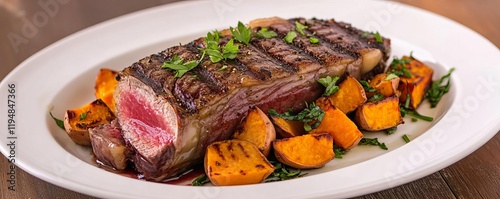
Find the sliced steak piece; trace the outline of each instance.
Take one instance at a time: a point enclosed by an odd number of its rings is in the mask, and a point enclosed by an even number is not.
[[[117,170],[122,170],[126,168],[127,164],[127,147],[125,146],[125,142],[121,134],[121,130],[117,120],[115,119],[109,124],[105,124],[89,129],[89,133],[91,141],[93,151],[96,159],[101,164]]]
[[[304,102],[313,102],[324,92],[324,88],[317,81],[320,77],[350,74],[360,79],[363,74],[363,51],[378,50],[381,54],[389,51],[389,45],[369,45],[370,39],[361,37],[359,32],[345,32],[351,34],[343,34],[347,41],[362,42],[360,46],[351,49],[330,40],[327,34],[317,36],[321,41],[317,43],[311,43],[309,37],[313,36],[313,30],[305,29],[306,35],[299,34],[290,44],[282,40],[289,31],[295,31],[295,20],[313,28],[317,24],[321,30],[344,31],[344,29],[330,27],[329,21],[313,20],[311,24],[303,19],[286,20],[278,18],[258,19],[249,23],[255,32],[264,27],[276,32],[278,37],[266,39],[253,37],[248,46],[235,42],[239,49],[236,59],[213,63],[206,56],[197,67],[178,78],[174,78],[175,71],[160,68],[163,63],[177,56],[187,61],[200,59],[202,53],[198,49],[204,47],[203,37],[187,44],[173,47],[142,59],[122,71],[119,76],[119,82],[114,94],[118,119],[124,140],[133,152],[131,159],[138,172],[142,173],[147,180],[162,181],[179,173],[202,160],[206,147],[212,142],[229,138],[240,121],[251,106],[257,106],[265,112],[272,108],[281,112],[289,109],[298,110],[304,108]],[[223,30],[220,45],[223,46],[232,36],[228,30]],[[376,60],[379,65],[386,60]],[[386,59],[385,53],[380,59]],[[383,41],[388,43],[388,38]]]

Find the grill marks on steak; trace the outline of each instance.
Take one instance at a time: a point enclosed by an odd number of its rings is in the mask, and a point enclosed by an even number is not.
[[[248,46],[234,42],[240,49],[235,59],[212,64],[207,55],[196,68],[186,73],[181,78],[174,78],[175,71],[160,68],[164,62],[170,60],[176,55],[187,61],[200,59],[201,53],[198,49],[204,47],[203,37],[184,45],[175,46],[142,59],[122,71],[120,75],[120,80],[114,94],[117,107],[117,114],[124,138],[127,144],[134,152],[131,158],[136,168],[148,180],[160,181],[176,175],[202,159],[206,146],[216,140],[227,139],[247,111],[249,106],[255,105],[266,111],[271,108],[284,111],[290,108],[296,110],[304,107],[304,101],[311,102],[321,95],[323,87],[315,81],[321,77],[348,73],[360,78],[361,54],[363,50],[375,48],[385,52],[389,49],[388,45],[371,45],[369,39],[362,38],[358,30],[336,25],[334,21],[295,19],[289,20],[272,18],[256,20],[249,23],[255,32],[261,27],[265,27],[278,33],[278,37],[266,39],[253,37]],[[284,36],[290,31],[295,29],[295,20],[310,26],[310,31],[316,31],[317,36],[322,40],[319,44],[311,44],[308,37],[298,34],[291,45],[283,41]],[[224,29],[219,45],[224,46],[231,37]],[[335,33],[347,38],[341,41],[333,40]]]

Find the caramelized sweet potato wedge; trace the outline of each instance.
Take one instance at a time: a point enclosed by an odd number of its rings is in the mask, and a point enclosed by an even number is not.
[[[268,155],[270,150],[272,141],[276,140],[276,134],[275,129],[272,123],[266,114],[257,107],[253,105],[249,110],[247,115],[240,124],[233,135],[234,140],[235,139],[248,141],[256,145],[262,153],[266,156]]]
[[[300,136],[293,137],[289,138],[279,139],[273,142],[273,146],[275,155],[278,161],[289,166],[300,169],[307,169],[320,168],[333,159],[335,155],[333,149],[333,141],[332,136],[328,133],[324,133],[320,134],[307,134]]]
[[[360,107],[356,112],[355,119],[356,123],[363,129],[370,131],[375,131],[384,130],[398,125],[403,123],[403,120],[400,111],[399,101],[397,96],[393,96],[374,102],[369,102]]]
[[[369,83],[371,87],[375,88],[375,89],[385,97],[388,97],[394,95],[398,95],[399,97],[398,86],[400,81],[400,77],[396,76],[390,79],[386,79],[389,77],[389,74],[382,73],[373,77]]]
[[[254,184],[262,182],[265,179],[274,171],[274,167],[259,150],[255,145],[249,142],[241,140],[236,140],[226,140],[212,143],[207,148],[204,163],[205,173],[213,184],[219,186],[235,185]]]
[[[101,99],[110,109],[114,114],[115,112],[115,104],[113,96],[114,90],[118,82],[116,79],[116,76],[119,72],[108,69],[102,68],[96,78],[95,87],[95,93],[96,99]]]
[[[286,120],[282,118],[278,117],[271,117],[272,120],[275,126],[276,133],[282,137],[282,138],[286,138],[298,136],[302,135],[306,133],[304,129],[304,123],[299,121]]]
[[[347,76],[344,81],[340,83],[338,91],[332,95],[328,97],[331,103],[332,104],[346,114],[354,110],[361,105],[367,101],[366,95],[362,85],[358,81],[358,80],[351,76]]]
[[[404,65],[408,70],[411,74],[411,78],[406,77],[402,77],[398,88],[401,92],[400,101],[401,103],[405,103],[409,95],[410,99],[410,109],[416,109],[423,99],[428,89],[432,83],[432,78],[434,70],[430,67],[416,59],[407,56],[403,56],[402,60],[409,60],[409,63]]]
[[[107,106],[101,99],[97,99],[91,103],[76,109],[66,111],[64,119],[64,126],[67,133],[70,138],[77,144],[85,146],[91,146],[90,140],[89,133],[88,129],[96,127],[102,124],[107,124],[116,118],[111,111]]]
[[[321,97],[316,101],[316,105],[320,107],[325,113],[323,118],[319,126],[308,133],[315,134],[329,133],[332,137],[335,144],[345,149],[350,149],[358,144],[361,139],[362,139],[363,135],[358,128],[355,123],[348,118],[345,113],[333,106],[327,98]]]

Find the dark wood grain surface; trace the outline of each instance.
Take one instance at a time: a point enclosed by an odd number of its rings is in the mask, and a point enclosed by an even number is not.
[[[110,0],[96,1],[74,0],[41,0],[37,1],[21,0],[0,0],[0,77],[2,78],[25,59],[52,43],[75,32],[108,19],[139,10],[158,5],[174,2],[176,0],[143,0],[139,1],[127,0]],[[500,134],[496,134],[492,139],[479,149],[467,157],[448,167],[416,181],[387,190],[359,197],[362,198],[500,198]],[[473,1],[469,0],[401,0],[400,2],[418,7],[447,17],[465,25],[487,38],[498,47],[500,47],[500,0],[492,0]],[[8,190],[7,173],[10,169],[6,158],[0,158],[0,196],[5,199],[18,198],[92,198],[92,197],[61,188],[41,180],[19,169],[16,169],[16,191]],[[34,32],[24,31],[23,26],[35,15],[40,12],[46,12],[40,2],[57,2],[57,6],[50,9],[56,11],[52,13],[47,12],[48,19],[41,22]],[[25,40],[21,40],[17,45],[11,45],[8,39],[10,33],[25,34]],[[493,67],[500,67],[500,62],[498,65]]]

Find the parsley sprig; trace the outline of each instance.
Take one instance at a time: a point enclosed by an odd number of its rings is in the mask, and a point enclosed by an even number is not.
[[[248,45],[251,39],[252,35],[252,31],[251,27],[247,27],[240,21],[239,20],[237,27],[237,28],[230,27],[230,30],[234,37],[234,39],[243,44]]]
[[[202,57],[198,60],[193,60],[185,62],[183,58],[179,58],[177,54],[173,56],[171,60],[164,62],[161,68],[174,70],[176,73],[174,76],[174,78],[182,77],[185,73],[195,68],[205,56],[205,52],[203,52]]]
[[[302,173],[300,169],[293,171],[291,169],[284,165],[276,161],[270,161],[270,163],[274,165],[275,169],[273,173],[266,178],[264,182],[271,182],[287,180],[296,178],[301,177],[307,174],[308,173]]]
[[[220,36],[221,36],[219,31],[215,30],[212,32],[208,32],[206,38],[205,36],[205,40],[206,48],[200,50],[204,53],[208,54],[212,62],[215,63],[228,59],[234,59],[236,56],[239,49],[238,45],[234,45],[234,43],[233,39],[230,39],[223,47],[222,49],[220,45],[219,44]]]
[[[297,36],[297,32],[296,32],[292,30],[293,31],[289,31],[284,38],[285,42],[287,42],[289,44],[293,43],[293,41]]]
[[[395,56],[389,67],[386,73],[388,74],[392,74],[397,76],[411,78],[412,76],[412,75],[406,66],[406,65],[410,63],[411,60],[407,59],[400,59],[396,57]]]
[[[305,25],[304,25],[297,21],[295,21],[295,30],[301,34],[301,35],[305,35],[304,29],[306,29],[309,27]]]
[[[431,104],[432,108],[436,107],[439,102],[444,94],[446,94],[449,90],[450,86],[451,74],[454,70],[454,68],[451,68],[448,73],[440,78],[440,80],[436,81],[434,81],[429,89],[425,94],[425,98],[427,98]],[[444,85],[441,84],[447,79],[447,83]]]
[[[306,101],[306,108],[300,112],[296,115],[295,115],[290,111],[288,111],[282,114],[279,114],[276,110],[272,109],[269,110],[269,114],[272,116],[280,117],[286,120],[290,120],[304,122],[304,130],[309,131],[313,129],[318,127],[322,120],[324,116],[325,112],[319,108],[314,102],[310,104],[309,105]]]
[[[359,141],[358,145],[371,145],[378,146],[382,149],[384,150],[388,150],[388,149],[385,144],[386,143],[382,143],[378,141],[378,138],[362,138],[360,142]]]
[[[333,146],[334,150],[335,158],[341,159],[343,158],[343,154],[344,156],[347,152],[346,150],[339,146],[335,145],[334,144],[334,148]]]
[[[269,29],[264,27],[262,28],[254,35],[259,38],[265,38],[267,39],[279,36],[277,34],[277,33],[271,30],[267,30]]]
[[[338,76],[333,77],[329,76],[326,76],[326,77],[318,79],[317,81],[321,84],[326,87],[324,94],[325,96],[329,96],[335,93],[340,89],[338,88],[340,87],[336,86],[336,82],[340,79],[339,78]]]

